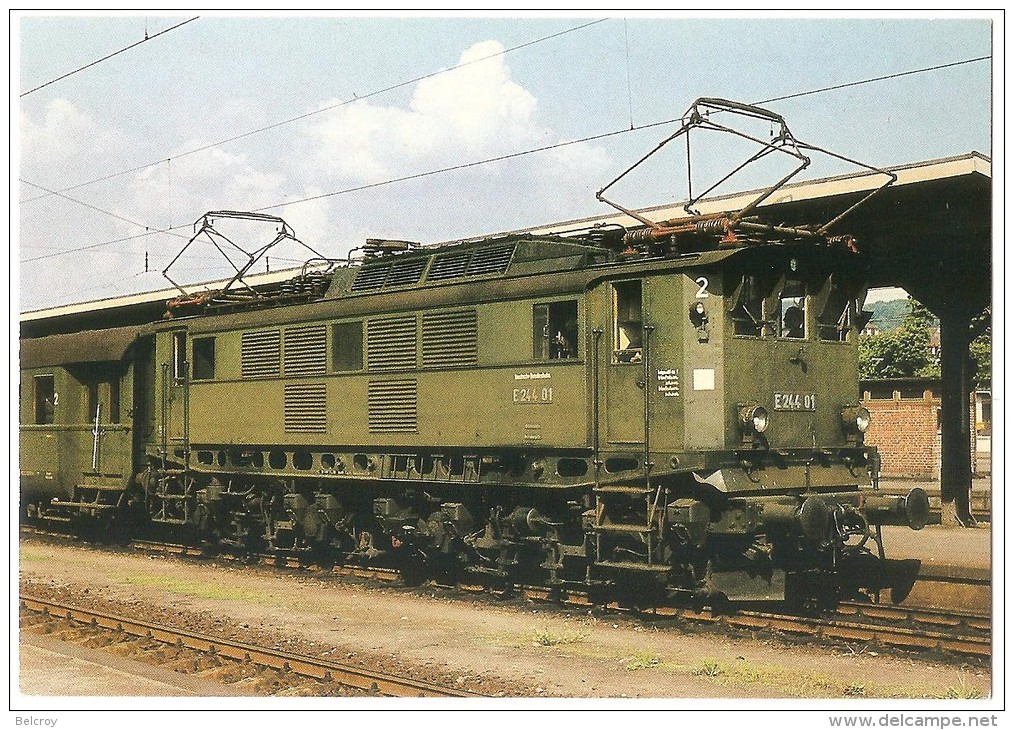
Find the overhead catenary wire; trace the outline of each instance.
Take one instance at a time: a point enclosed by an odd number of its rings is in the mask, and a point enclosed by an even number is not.
[[[352,187],[312,196],[287,201],[255,209],[256,212],[294,205],[412,180],[524,156],[581,143],[590,142],[628,133],[679,122],[681,116],[668,119],[629,127],[545,146],[432,170],[382,181]],[[750,102],[755,105],[790,99],[897,78],[913,74],[926,72],[990,59],[989,55],[971,59],[912,70],[805,91],[770,99]]]
[[[577,144],[599,140],[678,122],[681,117],[667,119],[619,129],[580,138],[483,159],[379,181],[259,207],[251,212],[257,212],[295,205],[418,179],[521,157]],[[798,92],[775,99],[755,101],[751,104],[771,103],[771,101],[802,97],[897,78],[914,74],[928,72],[990,59],[990,55],[896,73]],[[183,225],[113,240],[23,260],[23,263],[40,260],[78,251],[85,251],[126,240],[188,227]]]
[[[593,26],[609,19],[605,18],[592,21],[519,44],[495,53],[421,75],[363,94],[354,94],[352,98],[229,137],[172,155],[175,160],[243,139],[345,106],[386,93],[481,62],[495,58]],[[169,158],[161,158],[156,160],[63,188],[59,192],[66,192],[139,171],[167,162]],[[20,201],[24,204],[43,199],[48,195],[40,195]]]
[[[837,90],[880,81],[895,79],[914,74],[929,72],[972,63],[990,60],[992,56],[981,56],[979,57],[901,72],[881,76],[858,81],[843,83],[812,90],[774,97],[753,102],[755,104],[763,104],[792,99],[813,94]]]
[[[131,219],[75,198],[33,182],[27,180],[23,178],[19,178],[19,182],[82,206],[130,224],[144,228],[147,230],[153,230],[153,227],[135,220]],[[180,234],[170,233],[171,229],[164,229],[161,231],[185,240],[187,237]]]
[[[105,56],[44,83],[20,94],[22,98],[33,93],[105,61],[124,52],[172,31],[198,19],[201,16],[196,16],[150,36],[145,33],[145,38]]]

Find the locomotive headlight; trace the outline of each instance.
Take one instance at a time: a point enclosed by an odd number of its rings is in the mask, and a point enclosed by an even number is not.
[[[865,433],[870,425],[871,419],[871,413],[864,407],[860,407],[856,415],[856,427],[860,433]]]
[[[851,406],[844,408],[841,412],[841,418],[843,427],[846,431],[864,434],[867,430],[871,421],[871,414],[865,407],[859,406]]]
[[[747,434],[759,434],[763,433],[767,430],[769,423],[769,415],[767,410],[763,407],[759,405],[748,405],[740,407],[740,421],[741,427]]]

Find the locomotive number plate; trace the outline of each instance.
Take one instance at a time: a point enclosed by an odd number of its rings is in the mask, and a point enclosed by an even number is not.
[[[776,392],[774,395],[774,411],[793,411],[816,412],[816,398],[815,394],[809,393],[782,393]]]
[[[553,386],[541,387],[537,386],[535,387],[525,387],[513,389],[512,398],[514,404],[524,405],[527,404],[551,404],[553,401]]]

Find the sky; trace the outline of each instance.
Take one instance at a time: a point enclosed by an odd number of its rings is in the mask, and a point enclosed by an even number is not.
[[[20,311],[167,287],[160,272],[186,244],[203,213],[215,210],[259,211],[283,218],[301,241],[327,256],[340,257],[372,236],[433,243],[609,213],[593,194],[678,127],[673,121],[701,96],[755,102],[841,84],[991,56],[992,23],[988,17],[717,17],[661,16],[467,17],[231,16],[202,13],[194,21],[152,37],[194,16],[15,15],[11,25],[15,78],[15,96],[12,184]],[[992,67],[989,59],[765,104],[785,118],[796,137],[876,167],[991,150]],[[686,191],[678,152],[616,190],[631,207],[681,200]],[[169,270],[176,281],[206,281],[228,274],[228,265],[205,239],[199,239]],[[729,163],[733,151],[705,138],[694,154],[702,180]],[[216,227],[245,249],[273,239],[273,226],[223,223]],[[271,250],[271,269],[296,265],[310,253],[290,242]],[[473,163],[613,132],[610,136],[478,165]],[[150,40],[51,84],[41,85],[146,38]],[[766,182],[748,173],[720,192],[747,189]],[[808,177],[850,171],[815,163]]]

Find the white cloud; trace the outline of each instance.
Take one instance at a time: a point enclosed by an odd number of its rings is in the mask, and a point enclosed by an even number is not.
[[[117,133],[101,128],[92,116],[68,100],[59,98],[49,102],[43,110],[41,119],[37,120],[23,110],[20,115],[22,165],[27,169],[44,166],[49,169],[65,165],[69,162],[82,162],[86,157],[100,155],[116,145],[121,139]]]
[[[306,121],[294,157],[301,161],[300,176],[313,181],[315,188],[330,192],[415,175],[554,144],[561,141],[556,131],[540,122],[536,97],[513,79],[501,43],[486,40],[463,51],[455,68],[419,82],[405,106],[385,105],[362,99]],[[594,192],[611,160],[603,149],[590,144],[573,145],[329,198],[335,218],[324,247],[345,250],[369,235],[435,241],[487,233],[587,214],[595,208]],[[289,206],[285,219],[299,220],[301,205]],[[332,100],[321,104],[321,108],[340,103]]]
[[[192,234],[191,224],[208,210],[254,210],[286,200],[298,200],[560,142],[557,132],[540,121],[536,96],[514,80],[499,42],[487,41],[465,49],[456,68],[419,82],[404,107],[359,100],[289,127],[284,142],[237,143],[175,158],[174,154],[208,145],[208,136],[189,138],[165,156],[169,161],[70,195],[156,229],[179,225],[182,238],[161,234],[30,265],[22,273],[24,283],[39,281],[51,262],[58,271],[58,288],[80,293],[66,298],[78,300],[162,285],[160,276],[143,274],[144,253],[149,251],[151,268],[159,272]],[[369,237],[406,238],[429,242],[489,233],[588,214],[595,207],[593,192],[610,160],[602,148],[581,144],[340,196],[331,196],[266,210],[285,219],[305,243],[327,256],[340,257]],[[49,181],[54,169],[67,181],[86,180],[93,169],[117,170],[139,145],[115,130],[102,130],[93,117],[66,101],[51,102],[42,121],[22,116],[24,159],[38,160]],[[66,223],[55,228],[41,215],[28,232],[34,244],[61,248],[136,235],[144,229],[52,197],[47,203]],[[221,257],[209,244],[194,244],[173,269],[181,281],[200,281],[223,275]],[[272,270],[310,256],[303,247],[288,242],[270,251]],[[112,282],[122,272],[122,282],[110,290],[82,289],[82,282]],[[250,231],[244,243],[268,243],[273,230]],[[32,307],[54,297],[25,287]],[[98,149],[104,156],[98,161],[88,159]],[[58,168],[47,163],[57,158],[66,162]]]
[[[307,158],[318,172],[322,170],[349,182],[362,182],[397,176],[426,167],[439,167],[512,151],[548,138],[552,133],[534,120],[537,102],[533,95],[513,80],[505,59],[502,45],[494,40],[474,44],[461,54],[458,67],[418,83],[407,108],[377,105],[364,100],[341,106],[306,124],[304,131],[308,141]],[[341,102],[330,100],[320,106],[325,107]]]

